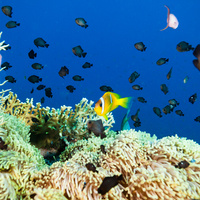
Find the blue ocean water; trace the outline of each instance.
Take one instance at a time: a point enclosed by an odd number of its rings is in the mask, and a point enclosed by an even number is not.
[[[185,41],[195,47],[200,43],[199,26],[198,20],[200,4],[199,0],[184,1],[161,1],[157,0],[151,1],[134,1],[130,0],[96,1],[92,0],[84,1],[53,1],[47,0],[21,1],[11,1],[1,0],[0,6],[10,5],[13,9],[12,19],[0,12],[0,20],[2,35],[1,41],[5,40],[11,46],[11,50],[1,51],[3,62],[8,61],[13,67],[1,73],[1,81],[4,81],[4,77],[10,75],[17,79],[16,83],[7,83],[3,88],[11,88],[13,92],[17,94],[19,99],[24,102],[28,98],[34,98],[34,105],[44,96],[46,102],[42,105],[57,108],[63,105],[74,107],[84,97],[95,102],[105,93],[98,88],[103,85],[111,86],[115,92],[123,97],[132,96],[134,100],[130,115],[134,115],[139,107],[140,109],[139,117],[142,125],[136,129],[163,137],[177,134],[181,137],[186,137],[200,143],[200,123],[193,120],[200,115],[200,108],[199,99],[200,73],[193,65],[192,61],[194,57],[192,51],[180,53],[176,50],[176,46],[180,41]],[[153,112],[153,107],[163,108],[168,104],[168,100],[174,98],[181,104],[176,108],[183,110],[184,118],[173,112],[160,118]],[[42,84],[52,88],[53,98],[46,97],[44,90],[39,91],[35,88],[41,83],[31,84],[27,78],[31,75],[36,75],[42,78]],[[163,6],[166,4],[179,21],[179,27],[175,30],[171,28],[161,31],[167,24],[167,9]],[[116,122],[113,129],[120,130],[121,122],[127,110],[119,107],[112,112]],[[79,44],[87,54],[85,58],[79,58],[72,53],[72,48]],[[50,46],[46,48],[37,48],[32,41],[39,37],[43,38]],[[86,30],[75,23],[76,17],[83,17],[89,26]],[[147,48],[144,52],[137,51],[133,45],[137,42],[143,42]],[[20,23],[19,27],[8,29],[5,25],[10,19]],[[62,78],[57,74],[62,66],[66,66],[69,70],[69,74]],[[128,78],[136,70],[141,76],[133,83],[129,83]],[[169,58],[169,62],[161,66],[155,64],[160,57]],[[30,66],[35,62],[40,63],[45,67],[41,70],[35,70]],[[168,86],[169,92],[165,95],[160,89],[160,85],[164,83]],[[189,97],[195,93],[199,96],[193,105],[188,101]],[[32,49],[37,53],[37,57],[33,60],[28,57],[28,52]],[[71,78],[75,75],[81,75],[85,80],[77,83]],[[73,85],[76,89],[72,94],[66,89],[66,85]],[[144,88],[138,91],[132,89],[132,84],[138,84]],[[83,69],[82,66],[87,61],[94,65],[88,69]],[[136,97],[143,97],[147,100],[146,104],[139,103]],[[172,78],[167,80],[166,75],[172,66]],[[188,82],[184,85],[183,80],[186,76],[190,76]],[[129,121],[131,128],[135,128],[131,119]],[[30,93],[33,87],[35,92]]]

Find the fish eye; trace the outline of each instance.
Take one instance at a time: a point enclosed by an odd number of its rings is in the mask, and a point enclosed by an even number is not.
[[[102,103],[101,102],[100,107],[102,107]]]

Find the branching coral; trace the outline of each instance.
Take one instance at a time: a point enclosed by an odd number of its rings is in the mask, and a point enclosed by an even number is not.
[[[8,45],[10,44],[5,45],[4,42],[5,44],[5,40],[1,42],[0,43],[0,52],[2,50],[6,50],[6,47],[10,46]],[[1,39],[2,32],[0,32],[0,37]]]
[[[32,144],[39,148],[52,149],[58,149],[62,146],[61,139],[63,139],[67,144],[67,141],[76,141],[81,139],[90,137],[87,128],[87,120],[93,119],[97,119],[101,118],[103,122],[104,127],[106,127],[106,133],[110,130],[114,121],[112,114],[109,115],[109,119],[107,122],[104,118],[97,116],[95,112],[92,107],[93,102],[90,100],[89,104],[87,99],[83,98],[80,103],[75,105],[75,111],[71,107],[63,106],[57,110],[53,108],[51,110],[49,107],[43,108],[40,103],[37,103],[35,107],[33,104],[33,100],[28,100],[24,103],[17,99],[17,95],[10,92],[9,95],[4,98],[1,98],[2,103],[1,106],[3,111],[23,120],[28,125],[30,125],[31,139]],[[39,136],[40,140],[37,140]]]

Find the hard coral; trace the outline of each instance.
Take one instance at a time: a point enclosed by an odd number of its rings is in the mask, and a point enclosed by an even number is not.
[[[2,99],[1,107],[4,112],[17,117],[23,120],[28,125],[30,125],[31,139],[31,143],[37,147],[43,149],[54,149],[55,151],[62,147],[62,138],[67,144],[67,141],[76,141],[85,138],[89,138],[90,136],[87,129],[87,120],[94,119],[99,119],[92,107],[93,102],[90,100],[89,104],[87,99],[83,98],[80,103],[75,105],[75,111],[71,107],[63,106],[57,110],[53,108],[51,110],[49,107],[43,108],[40,103],[37,103],[35,107],[32,100],[27,99],[26,103],[19,102],[21,101],[17,99],[17,95],[10,92],[9,95]],[[102,118],[104,126],[107,127],[106,132],[108,132],[114,122],[113,116],[110,113],[108,122]],[[40,140],[37,139],[40,138]]]
[[[6,50],[6,47],[10,46],[8,45],[10,44],[5,45],[5,43],[4,45],[5,41],[1,41],[3,42],[0,42],[0,52],[2,50]],[[0,32],[0,37],[1,39],[2,32]]]

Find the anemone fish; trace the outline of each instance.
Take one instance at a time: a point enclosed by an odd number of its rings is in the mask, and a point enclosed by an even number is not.
[[[110,92],[106,92],[97,102],[95,105],[94,111],[98,114],[96,115],[103,116],[107,121],[108,119],[108,118],[106,114],[112,111],[118,107],[119,106],[121,106],[127,109],[129,109],[131,107],[132,103],[132,97],[129,97],[121,98],[119,94],[114,93]]]
[[[165,4],[165,8],[166,7],[168,11],[167,18],[167,25],[164,29],[160,30],[162,31],[168,28],[169,27],[174,28],[172,29],[176,29],[177,28],[179,24],[178,20],[175,16],[174,14],[170,14],[170,10]]]

